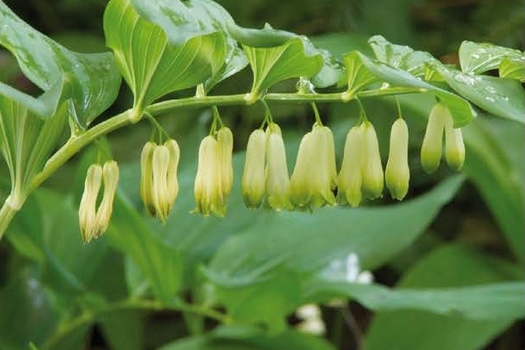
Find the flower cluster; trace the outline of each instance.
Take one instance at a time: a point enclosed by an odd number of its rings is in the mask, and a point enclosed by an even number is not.
[[[140,194],[146,208],[151,215],[157,217],[163,222],[165,222],[171,210],[173,204],[177,196],[179,188],[177,177],[177,171],[180,155],[179,146],[175,140],[170,139],[162,145],[158,145],[153,142],[147,142],[143,148],[141,156],[141,173]]]
[[[108,161],[102,166],[99,164],[92,164],[88,169],[85,181],[84,190],[79,207],[79,221],[83,242],[87,243],[93,239],[97,238],[107,230],[112,212],[113,206],[113,202],[117,187],[119,178],[119,169],[116,161]],[[97,210],[97,201],[100,189],[104,183],[104,188],[102,198]]]
[[[327,205],[343,205],[358,206],[364,198],[371,199],[382,197],[385,183],[392,197],[401,201],[409,190],[410,172],[408,161],[408,126],[401,116],[392,125],[390,136],[388,161],[384,172],[375,127],[366,119],[348,131],[341,166],[337,172],[334,141],[331,130],[323,125],[317,115],[317,121],[301,140],[293,172],[289,175],[284,142],[280,127],[269,118],[266,130],[260,129],[253,131],[248,140],[245,163],[241,183],[243,199],[248,208],[268,207],[277,210],[309,210]],[[199,150],[198,166],[194,187],[196,207],[194,211],[206,215],[225,216],[227,201],[233,186],[233,168],[232,164],[233,138],[231,130],[223,125],[217,131],[213,125],[211,133],[202,140]],[[179,146],[175,140],[169,139],[162,146],[150,141],[145,144],[141,156],[141,171],[140,194],[148,212],[163,222],[168,218],[179,189],[177,171],[180,155]],[[116,161],[109,161],[102,166],[94,163],[88,170],[79,211],[80,225],[84,242],[100,236],[108,226],[119,175]],[[452,115],[446,106],[438,102],[431,110],[421,151],[421,161],[424,171],[431,172],[438,168],[441,159],[444,133],[446,161],[451,169],[460,170],[466,157],[461,130],[453,127]],[[97,197],[103,183],[105,188],[97,210]]]

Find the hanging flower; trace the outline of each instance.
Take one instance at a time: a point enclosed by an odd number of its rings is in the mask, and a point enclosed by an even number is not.
[[[83,242],[87,243],[93,239],[97,238],[106,231],[111,217],[114,197],[116,192],[119,176],[118,164],[114,161],[108,161],[102,166],[98,164],[92,164],[88,169],[84,186],[84,190],[79,207],[79,223],[82,235]],[[98,195],[103,183],[104,189],[101,202],[97,210],[97,203]]]
[[[453,121],[452,117],[450,113],[447,108],[448,114],[445,120],[445,155],[446,161],[449,167],[454,170],[458,171],[462,168],[465,158],[465,148],[462,135],[462,132],[460,128],[453,128]]]
[[[165,222],[171,210],[178,193],[177,169],[180,156],[179,146],[175,140],[171,139],[162,145],[158,145],[150,141],[144,146],[141,157],[141,185],[140,190],[143,201],[150,214],[157,217],[163,222]]]
[[[342,163],[338,178],[338,183],[337,202],[340,204],[349,204],[353,207],[358,206],[362,199],[362,194],[361,190],[362,184],[362,165],[364,161],[363,130],[360,126],[354,126],[349,131],[347,135],[345,145]]]
[[[335,205],[335,197],[332,191],[336,187],[337,181],[337,177],[333,136],[329,128],[314,123],[312,131],[306,134],[303,138],[300,145],[294,170],[290,180],[290,198],[292,203],[299,207],[307,207],[309,208],[322,206],[326,204]]]
[[[218,216],[224,216],[226,212],[226,207],[227,199],[231,191],[233,179],[232,159],[233,139],[231,132],[228,128],[222,127],[217,133],[217,138],[211,135],[204,138],[200,145],[199,152],[198,168],[196,177],[194,190],[196,203],[196,208],[194,211],[204,214],[206,216],[212,213]]]
[[[382,192],[384,185],[384,177],[377,136],[373,126],[370,122],[366,121],[361,124],[361,128],[363,128],[363,140],[365,159],[362,165],[362,191],[365,196],[370,199],[374,199],[382,196]]]
[[[408,128],[406,123],[403,118],[398,118],[393,124],[391,129],[390,140],[389,158],[387,162],[385,175],[387,188],[388,188],[392,197],[398,200],[402,200],[407,194],[409,186],[410,172],[408,164]]]
[[[263,130],[257,129],[251,133],[248,141],[244,169],[242,179],[242,192],[245,205],[249,208],[259,208],[264,198],[265,186],[265,178],[266,146],[267,135]]]
[[[268,126],[266,130],[267,138],[267,145],[266,154],[267,158],[266,167],[266,182],[267,204],[272,208],[277,210],[288,209],[292,209],[293,207],[290,201],[289,196],[290,189],[289,186],[289,177],[286,159],[286,153],[280,127],[276,124],[272,122]]]
[[[436,170],[439,166],[442,153],[442,146],[444,126],[446,118],[449,112],[446,106],[441,103],[435,104],[430,113],[421,150],[421,164],[424,171],[430,173]]]

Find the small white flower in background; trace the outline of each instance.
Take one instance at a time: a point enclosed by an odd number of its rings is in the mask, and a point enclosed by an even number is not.
[[[296,327],[299,331],[310,334],[317,335],[324,335],[326,332],[326,327],[321,317],[321,311],[318,305],[314,304],[306,304],[296,309],[296,316],[303,320]]]
[[[353,252],[342,259],[338,259],[332,260],[329,266],[320,273],[325,279],[335,281],[342,281],[350,283],[359,283],[368,284],[373,281],[373,274],[369,271],[360,271],[359,257]]]

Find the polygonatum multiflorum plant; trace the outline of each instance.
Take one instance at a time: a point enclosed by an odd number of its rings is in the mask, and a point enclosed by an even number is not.
[[[315,46],[307,37],[266,26],[260,30],[240,27],[223,7],[210,0],[109,0],[102,20],[108,52],[89,54],[73,52],[26,24],[1,1],[0,6],[0,44],[15,57],[22,72],[41,91],[36,97],[0,81],[0,146],[9,172],[10,188],[0,211],[0,239],[32,192],[74,156],[112,131],[142,123],[150,123],[153,131],[150,139],[145,140],[140,160],[140,195],[147,213],[161,222],[166,222],[180,192],[193,190],[186,182],[180,183],[177,174],[183,146],[163,129],[158,119],[183,109],[210,109],[209,131],[200,144],[193,186],[195,202],[193,214],[228,216],[228,201],[233,187],[238,186],[247,209],[310,212],[297,215],[316,217],[316,207],[355,207],[386,195],[400,201],[409,193],[411,171],[408,158],[409,131],[398,96],[433,99],[425,133],[413,136],[420,146],[420,163],[424,172],[433,173],[443,158],[450,169],[460,172],[467,156],[461,130],[481,112],[525,123],[525,101],[522,84],[525,80],[525,57],[522,51],[488,44],[464,41],[459,48],[459,66],[445,65],[428,53],[391,43],[379,35],[369,38],[370,52],[351,50],[339,57]],[[101,236],[111,225],[112,214],[122,200],[118,198],[119,166],[107,149],[97,155],[98,161],[90,165],[85,176],[84,193],[77,203],[79,223],[84,244]],[[154,295],[167,307],[200,311],[172,298],[182,287],[178,257],[167,258],[164,270],[155,271],[144,254],[156,254],[166,248],[157,242],[152,251],[130,253],[149,280]],[[301,139],[295,161],[289,162],[284,133],[269,106],[280,103],[304,104],[313,110],[312,128]],[[247,141],[243,171],[234,173],[233,161],[235,129],[221,118],[220,109],[231,104],[262,109],[261,117]],[[223,285],[218,297],[229,312],[226,316],[210,309],[203,314],[225,323],[237,318],[266,323],[270,328],[282,329],[282,321],[272,323],[276,316],[270,312],[260,317],[252,315],[229,297],[232,285],[250,292],[239,276],[230,286]],[[343,144],[336,144],[330,126],[318,109],[317,104],[356,104],[358,112]],[[381,154],[377,134],[377,122],[369,119],[364,101],[390,99],[397,105],[397,115],[379,120],[390,129],[387,153]],[[215,94],[213,89],[224,80],[234,81],[244,69],[252,72],[251,88],[227,95]],[[130,108],[112,116],[103,115],[117,97],[122,79],[134,96]],[[378,307],[377,300],[367,295],[387,293],[383,290],[365,291],[358,288],[349,293],[371,308]],[[222,280],[220,268],[204,271],[210,281]],[[317,286],[315,280],[310,280],[310,296],[323,295],[326,291]],[[265,261],[262,270],[268,272],[283,261]],[[274,283],[287,285],[296,281],[280,276]],[[461,311],[471,317],[479,317],[467,306]],[[285,311],[292,311],[296,303],[294,299]],[[138,249],[145,237],[135,238]],[[445,185],[453,187],[459,185],[451,180]]]

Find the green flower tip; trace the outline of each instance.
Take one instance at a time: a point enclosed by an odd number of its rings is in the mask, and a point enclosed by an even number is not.
[[[143,149],[141,157],[141,175],[140,194],[145,206],[150,214],[165,222],[171,211],[174,202],[178,194],[179,187],[177,177],[177,170],[180,157],[180,150],[176,141],[171,139],[161,145],[151,142],[146,143]]]
[[[233,145],[233,137],[229,128],[222,127],[215,136],[209,135],[202,140],[199,150],[198,168],[194,188],[196,207],[193,212],[197,212],[207,216],[212,213],[218,216],[224,216],[226,212],[227,199],[231,191],[233,180],[232,155]]]
[[[112,212],[114,198],[117,188],[119,177],[119,169],[116,161],[108,161],[102,166],[98,164],[92,164],[88,169],[85,181],[84,190],[79,207],[79,223],[82,235],[83,242],[87,243],[96,238],[100,237],[108,228]],[[99,191],[104,184],[102,199],[97,210],[97,202]]]

